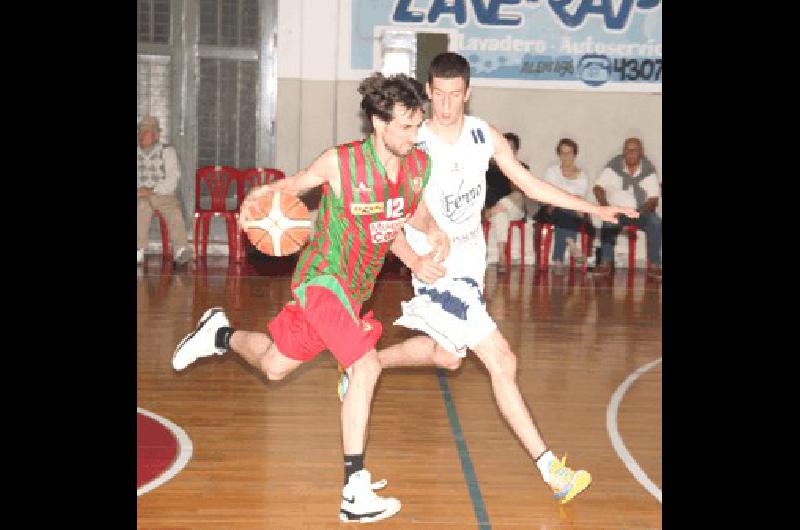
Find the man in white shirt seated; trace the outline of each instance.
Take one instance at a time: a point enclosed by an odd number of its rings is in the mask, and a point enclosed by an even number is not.
[[[143,263],[145,250],[148,243],[150,225],[154,210],[158,210],[165,219],[176,264],[181,265],[191,260],[193,253],[187,243],[187,234],[180,203],[175,193],[181,174],[175,147],[160,143],[160,122],[155,116],[144,116],[138,126],[137,169],[137,264]]]
[[[635,208],[640,214],[636,220],[620,215],[618,224],[603,222],[601,229],[601,251],[600,262],[595,269],[596,273],[607,274],[611,272],[614,260],[613,252],[617,237],[623,226],[637,226],[646,232],[647,251],[649,262],[648,275],[661,277],[661,252],[662,220],[656,213],[660,195],[658,178],[654,166],[644,155],[642,143],[639,138],[632,137],[625,140],[622,154],[612,159],[594,184],[593,191],[600,205],[613,204]]]

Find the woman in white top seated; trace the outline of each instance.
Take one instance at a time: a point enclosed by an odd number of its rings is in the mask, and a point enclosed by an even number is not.
[[[537,221],[554,224],[555,228],[552,260],[555,267],[563,265],[566,251],[568,247],[570,254],[579,263],[586,259],[576,241],[579,228],[583,224],[588,222],[588,216],[582,213],[549,205],[542,205],[537,216]],[[568,192],[581,198],[585,198],[589,188],[589,179],[585,172],[575,165],[575,160],[578,153],[578,145],[574,140],[567,138],[561,138],[557,144],[556,151],[560,160],[560,164],[549,166],[544,175],[544,180]]]

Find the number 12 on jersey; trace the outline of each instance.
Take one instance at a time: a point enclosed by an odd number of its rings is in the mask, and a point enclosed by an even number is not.
[[[404,199],[401,197],[397,198],[389,198],[386,203],[386,219],[395,218],[399,218],[403,216]]]

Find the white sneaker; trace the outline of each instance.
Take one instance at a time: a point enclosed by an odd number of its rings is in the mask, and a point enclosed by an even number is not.
[[[356,522],[365,523],[377,521],[393,516],[401,510],[401,501],[391,497],[379,497],[372,491],[383,488],[388,483],[384,480],[371,484],[371,475],[365,468],[351,475],[343,490],[339,518],[343,522]]]
[[[179,249],[175,255],[174,260],[177,265],[182,265],[186,263],[192,259],[192,252],[190,248],[186,246]]]
[[[180,342],[173,355],[172,362],[174,370],[182,370],[199,358],[219,354],[223,354],[227,351],[223,348],[217,348],[215,344],[216,332],[220,327],[229,327],[230,323],[221,307],[215,307],[206,311],[199,321],[195,329]]]
[[[144,249],[140,248],[137,248],[137,265],[142,264],[144,260]]]

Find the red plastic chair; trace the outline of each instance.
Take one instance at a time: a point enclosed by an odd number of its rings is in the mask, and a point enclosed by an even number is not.
[[[508,230],[508,235],[505,249],[506,267],[508,270],[510,267],[511,239],[513,228],[519,228],[520,232],[520,246],[521,264],[524,265],[524,245],[525,219],[510,222]],[[489,232],[492,223],[488,220],[482,220],[482,226],[485,240],[488,242]]]
[[[629,249],[628,251],[629,255],[629,262],[628,266],[630,272],[635,268],[636,244],[638,235],[637,234],[637,230],[641,230],[638,227],[631,225],[625,227],[625,231],[626,231],[628,235]],[[650,267],[649,256],[646,259],[646,269]]]
[[[238,206],[240,206],[247,194],[252,188],[285,178],[284,172],[280,170],[271,168],[250,168],[239,172],[238,183]]]
[[[225,219],[228,237],[229,258],[235,259],[237,248],[237,219],[239,202],[238,195],[238,169],[227,166],[207,166],[198,169],[196,173],[194,227],[194,236],[195,254],[197,258],[206,257],[210,222],[212,218],[220,216]],[[233,189],[234,204],[229,205],[228,196]],[[210,207],[203,207],[200,199],[206,199],[206,203],[210,197]],[[208,192],[208,196],[203,197],[201,191],[205,188]]]
[[[271,168],[250,168],[239,172],[237,186],[237,221],[242,202],[251,189],[263,185],[285,178],[284,172],[280,170]],[[248,240],[246,234],[242,231],[237,229],[238,238],[235,257],[236,262],[241,260],[246,256],[245,247]]]
[[[547,269],[549,265],[549,258],[554,230],[554,225],[551,223],[536,222],[535,242],[537,261],[539,269]],[[591,238],[588,232],[586,224],[582,224],[579,229],[581,236],[581,248],[586,259],[582,267],[583,271],[588,270],[588,259],[591,248]],[[575,258],[570,256],[570,269],[574,268],[576,264]]]
[[[537,266],[538,270],[547,270],[549,262],[549,257],[554,226],[552,223],[545,223],[537,221],[535,223],[535,229],[534,242]]]
[[[160,225],[162,241],[162,256],[164,260],[172,260],[172,254],[169,241],[169,235],[167,225],[164,217],[159,210],[153,209],[153,214],[158,218]]]
[[[514,221],[511,221],[509,225],[505,249],[506,269],[510,269],[511,259],[511,244],[513,231],[514,227],[519,229],[520,239],[520,264],[524,266],[525,244],[525,230],[526,218]]]

